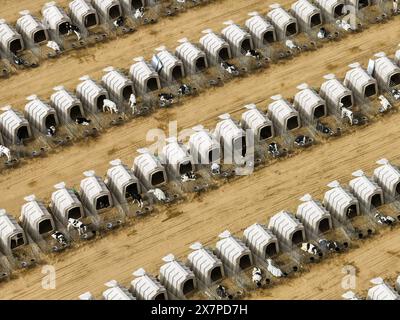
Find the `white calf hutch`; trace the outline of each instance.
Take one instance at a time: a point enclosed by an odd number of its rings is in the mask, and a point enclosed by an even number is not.
[[[328,184],[331,189],[326,192],[324,196],[323,203],[325,207],[331,214],[333,216],[342,222],[346,222],[347,220],[352,218],[360,214],[360,210],[359,203],[356,197],[351,193],[347,190],[340,186],[339,182],[335,181]]]
[[[182,61],[185,69],[187,73],[192,74],[196,73],[208,68],[208,64],[206,55],[203,51],[193,44],[188,41],[188,39],[184,38],[179,41],[181,44],[176,48],[175,53],[178,58]]]
[[[315,0],[316,5],[320,8],[325,20],[334,20],[344,15],[343,11],[345,6],[345,0]]]
[[[16,29],[23,37],[26,43],[37,45],[47,42],[49,38],[48,33],[42,22],[37,18],[31,15],[29,11],[25,10],[25,11],[20,12],[21,16],[16,23]]]
[[[251,104],[244,107],[248,110],[242,114],[241,119],[241,125],[243,129],[247,130],[251,130],[254,134],[255,141],[258,142],[264,141],[274,136],[274,131],[272,121],[267,117],[268,116],[259,110],[258,110],[255,104]]]
[[[221,33],[226,40],[229,44],[233,55],[236,56],[244,55],[249,50],[254,49],[254,46],[252,38],[250,34],[232,21],[228,21],[224,23],[228,26],[222,29]]]
[[[80,201],[77,196],[72,189],[66,187],[65,183],[62,182],[54,186],[56,190],[52,193],[50,206],[52,212],[56,218],[64,224],[68,224],[68,219],[80,219],[84,217],[85,213],[82,205]]]
[[[100,22],[97,12],[92,5],[90,1],[84,0],[75,0],[69,3],[70,15],[72,22],[76,25],[83,30],[89,30],[98,26]]]
[[[158,51],[152,58],[151,62],[155,70],[159,72],[161,78],[168,82],[181,80],[185,75],[183,64],[184,63],[174,55],[168,51],[165,47],[161,47],[156,49]]]
[[[400,300],[400,297],[398,293],[392,288],[385,283],[384,283],[376,285],[368,290],[367,299],[368,300]]]
[[[226,41],[220,36],[216,34],[211,30],[208,29],[203,31],[205,35],[201,37],[199,41],[201,45],[207,56],[208,62],[215,64],[232,58],[231,49],[227,41]]]
[[[281,134],[301,127],[298,111],[294,109],[292,105],[282,97],[278,96],[277,99],[268,106],[268,117],[272,120],[275,131],[275,134],[279,133]]]
[[[375,182],[366,176],[364,174],[360,169],[352,174],[356,177],[350,181],[349,184],[350,189],[357,198],[362,206],[365,210],[369,211],[374,208],[381,206],[384,202],[383,192],[381,187]]]
[[[174,256],[171,254],[163,258],[163,261],[166,263],[160,267],[160,276],[159,274],[160,281],[168,291],[178,298],[183,298],[197,288],[197,282],[194,273],[180,261],[176,260]]]
[[[38,237],[47,235],[51,233],[55,230],[55,224],[53,218],[48,211],[42,201],[36,200],[34,195],[23,198],[27,201],[21,208],[21,215],[20,219],[23,227],[25,231],[28,231],[33,238],[38,238]]]
[[[224,278],[225,274],[221,260],[216,257],[210,249],[204,248],[200,243],[196,243],[191,246],[193,250],[188,256],[188,264],[191,269],[199,280],[200,280],[207,286],[208,286]]]
[[[246,133],[238,124],[233,121],[228,114],[225,114],[220,116],[221,121],[218,122],[215,128],[214,134],[217,140],[220,144],[223,149],[224,157],[224,162],[229,163],[230,160],[236,160],[237,156],[242,157],[246,155],[247,150]]]
[[[38,98],[38,97],[34,95],[27,98],[29,101],[24,107],[26,117],[30,124],[43,134],[47,134],[47,130],[52,126],[56,127],[58,124],[58,118],[55,109],[51,107]]]
[[[322,83],[319,94],[325,100],[328,107],[332,113],[340,113],[340,108],[343,107],[349,109],[353,108],[354,101],[352,91],[345,86],[337,79],[332,75],[327,76],[328,80]]]
[[[297,20],[284,9],[275,5],[272,10],[268,12],[267,16],[271,21],[275,29],[276,35],[278,40],[283,40],[288,37],[296,35],[298,33],[298,29]]]
[[[321,97],[316,91],[311,88],[305,87],[307,86],[302,87],[298,86],[301,90],[294,96],[294,100],[293,105],[299,112],[302,118],[308,122],[312,122],[316,119],[327,116],[327,109],[325,101]]]
[[[250,249],[246,247],[242,241],[231,235],[229,231],[225,231],[219,235],[220,239],[216,244],[216,248],[215,250],[217,255],[221,260],[225,266],[226,266],[235,273],[248,268],[253,265],[253,258]]]
[[[312,28],[316,27],[320,27],[322,24],[322,18],[320,9],[312,4],[307,0],[299,0],[293,4],[292,4],[291,8],[297,20],[300,27],[304,32]]]
[[[152,189],[158,187],[167,183],[167,176],[166,171],[164,167],[161,163],[159,159],[149,152],[145,152],[134,159],[133,171],[136,177],[138,177],[141,182],[146,189]]]
[[[310,235],[323,233],[329,231],[332,227],[332,222],[330,213],[322,205],[319,201],[315,200],[308,194],[299,199],[304,202],[298,206],[296,214],[296,218],[299,219],[306,229],[306,233],[310,232]]]
[[[7,214],[6,210],[0,208],[0,251],[7,255],[11,253],[15,249],[26,244],[27,240],[23,229],[11,215]]]
[[[220,145],[213,135],[201,126],[194,128],[196,132],[190,136],[189,143],[190,153],[195,164],[207,164],[216,163],[220,161],[221,155]]]
[[[350,89],[354,94],[363,99],[375,96],[378,92],[377,81],[370,75],[357,63],[356,64],[349,65],[353,68],[346,73],[344,81],[344,85]]]
[[[102,78],[102,83],[109,94],[111,99],[115,102],[123,103],[124,102],[128,102],[131,96],[134,92],[133,82],[122,73],[110,67],[105,69],[106,74]]]
[[[0,127],[3,138],[10,143],[15,144],[19,144],[22,140],[28,139],[32,137],[32,133],[31,128],[29,123],[19,111],[14,110],[10,107],[6,107],[5,111],[0,115]]]
[[[254,42],[254,46],[257,48],[261,48],[266,45],[275,41],[276,41],[276,36],[274,27],[271,23],[261,16],[256,12],[248,14],[252,17],[246,20],[245,24],[249,31],[252,37]]]
[[[94,171],[87,171],[83,174],[87,177],[81,180],[80,187],[80,196],[85,207],[89,209],[93,213],[101,213],[102,210],[113,207],[113,200],[111,194],[103,180],[100,177],[96,176]]]
[[[163,148],[160,157],[163,159],[166,166],[170,173],[177,177],[185,174],[194,171],[194,165],[192,157],[188,153],[185,146],[180,144],[175,140],[167,141],[167,144]]]
[[[285,244],[291,247],[305,241],[306,237],[304,227],[302,223],[298,220],[290,213],[286,211],[281,211],[270,218],[269,222],[268,227],[276,236],[280,242]]]
[[[380,166],[374,170],[373,175],[373,179],[380,185],[384,192],[385,196],[390,197],[385,201],[387,201],[391,198],[392,199],[397,198],[400,194],[400,170],[396,167],[390,164],[388,160],[382,159],[377,162]]]
[[[24,50],[24,43],[21,34],[20,34],[11,26],[7,23],[6,24],[5,20],[0,19],[0,49],[4,54],[8,54],[12,53],[15,54],[19,52]]]
[[[64,10],[64,9],[59,6],[54,2],[49,2],[44,5],[42,9],[43,23],[48,30],[52,38],[59,39],[68,34],[68,25],[71,24],[71,20]]]
[[[125,288],[118,284],[115,280],[112,280],[104,284],[110,288],[106,290],[102,293],[104,300],[136,300],[133,296],[129,291],[129,290]]]
[[[50,103],[53,108],[57,111],[58,118],[61,123],[65,124],[75,120],[80,117],[84,117],[84,112],[82,104],[80,100],[73,94],[67,91],[64,87],[60,86],[54,88],[55,93],[52,94],[50,98]]]
[[[134,83],[135,89],[138,93],[145,94],[149,92],[161,89],[161,85],[158,73],[155,70],[151,64],[146,62],[143,57],[135,58],[136,63],[135,63],[130,67],[130,71],[129,73]]]
[[[98,84],[87,76],[79,78],[82,82],[76,87],[76,94],[82,103],[84,108],[88,111],[95,113],[102,111],[105,99],[109,99],[109,95],[107,91],[102,86]]]
[[[400,68],[392,60],[385,56],[382,56],[375,59],[373,77],[377,80],[379,85],[384,88],[388,87],[390,88],[396,86],[400,84]]]
[[[142,300],[168,300],[168,296],[167,291],[156,278],[146,273],[144,269],[139,269],[132,274],[137,278],[131,281],[131,290],[137,299]]]
[[[255,223],[249,227],[244,230],[243,235],[243,240],[246,246],[251,250],[253,254],[261,258],[262,259],[266,259],[274,256],[279,253],[279,245],[277,237],[267,228],[261,224]]]
[[[110,161],[111,167],[107,172],[107,176],[106,183],[108,187],[114,196],[122,203],[126,203],[129,198],[134,194],[141,194],[141,189],[139,180],[136,177],[131,170],[118,159]]]
[[[93,6],[96,10],[100,16],[104,23],[105,22],[110,22],[114,21],[120,17],[122,16],[122,9],[119,1],[117,0],[93,0]]]

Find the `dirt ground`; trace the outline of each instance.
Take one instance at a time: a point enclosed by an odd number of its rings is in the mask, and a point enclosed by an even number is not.
[[[400,115],[396,114],[353,134],[310,149],[293,158],[282,161],[223,187],[219,190],[173,208],[173,211],[164,212],[144,219],[133,226],[75,250],[57,256],[49,262],[55,265],[57,272],[57,290],[41,290],[41,269],[37,268],[10,282],[0,285],[0,298],[38,299],[43,298],[55,299],[66,298],[75,299],[80,294],[89,290],[98,295],[104,288],[103,283],[113,278],[128,286],[132,271],[140,267],[155,272],[163,256],[171,252],[182,257],[188,253],[188,245],[198,240],[206,244],[215,244],[217,234],[226,229],[238,233],[254,222],[266,222],[267,218],[282,209],[295,209],[300,196],[306,192],[318,197],[322,195],[328,182],[336,178],[346,183],[350,178],[350,173],[357,169],[372,170],[374,161],[384,156],[399,164],[398,141],[393,138],[400,134],[397,124]],[[305,54],[292,61],[277,65],[257,75],[233,81],[223,87],[212,90],[176,108],[160,111],[150,117],[133,121],[121,127],[113,129],[88,144],[75,145],[47,158],[35,160],[20,168],[3,174],[0,178],[1,205],[18,217],[23,196],[33,193],[42,198],[49,198],[54,184],[60,181],[78,185],[84,170],[95,169],[100,175],[106,171],[110,159],[120,158],[130,165],[136,149],[149,144],[144,137],[150,128],[167,128],[168,121],[177,120],[179,128],[189,128],[196,124],[215,125],[217,115],[227,112],[239,114],[243,105],[254,101],[264,110],[272,94],[281,93],[289,97],[296,91],[295,86],[305,81],[312,85],[320,85],[324,74],[332,72],[342,76],[349,63],[356,61],[365,63],[372,54],[382,50],[392,54],[399,40],[399,31],[393,31],[398,24],[397,19],[385,24],[376,26],[365,32],[325,46],[318,51]],[[248,11],[259,10],[265,12],[267,4],[263,1],[236,0],[212,4],[215,11],[202,7],[174,19],[168,19],[137,33],[134,42],[128,37],[69,55],[52,62],[45,62],[47,66],[22,73],[0,83],[0,106],[10,102],[21,109],[25,96],[34,93],[47,97],[53,85],[61,83],[73,88],[80,76],[86,73],[99,77],[99,70],[113,61],[114,66],[128,66],[132,57],[147,54],[161,43],[161,31],[166,46],[175,47],[176,40],[184,36],[197,40],[200,36],[200,31],[208,27],[222,28],[221,22],[229,18],[239,22],[244,20]],[[371,243],[376,271],[380,267],[384,277],[388,265],[398,265],[398,257],[388,255],[377,260],[378,255],[386,255],[382,247],[393,237],[400,237],[400,231],[395,231],[391,235],[376,241],[376,247]],[[333,281],[327,291],[312,290],[305,285],[296,292],[298,298],[338,298],[339,292]],[[372,250],[368,256],[362,248],[352,254],[360,270],[371,259]],[[346,261],[336,260],[316,267],[329,268],[329,263],[340,265]],[[274,290],[271,297],[284,297],[285,291]],[[321,285],[320,277],[314,288]],[[296,279],[300,286],[303,279]],[[286,298],[292,294],[288,290]]]

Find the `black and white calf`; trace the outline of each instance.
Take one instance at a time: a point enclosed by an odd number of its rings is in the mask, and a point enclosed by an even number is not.
[[[252,49],[249,50],[248,49],[245,55],[245,56],[250,57],[252,57],[258,60],[260,60],[262,57],[261,53],[259,51]]]
[[[170,93],[160,93],[159,96],[159,103],[160,107],[166,107],[171,105],[174,101],[174,95]]]
[[[145,8],[143,7],[141,7],[137,9],[136,10],[134,14],[134,18],[136,19],[140,19],[144,17]]]
[[[125,18],[122,16],[118,17],[113,23],[113,24],[116,28],[121,27],[125,25]]]
[[[230,74],[234,75],[238,75],[239,73],[239,72],[236,66],[225,61],[222,61],[220,64],[220,65],[224,70]]]
[[[7,157],[7,161],[10,162],[11,160],[11,154],[10,149],[2,145],[0,145],[0,157],[4,156],[3,155]]]
[[[81,236],[87,233],[87,227],[84,223],[77,219],[71,218],[68,219],[68,223],[67,230],[69,231],[72,229],[76,230],[80,236]]]
[[[196,176],[194,172],[191,171],[186,173],[181,176],[181,181],[184,182],[190,181],[194,181],[196,180]]]
[[[14,64],[20,66],[26,65],[26,61],[22,58],[17,56],[17,55],[13,53],[12,55],[12,59]]]
[[[396,220],[393,217],[380,214],[381,213],[376,213],[375,216],[374,216],[378,224],[384,225],[384,224],[388,225],[392,225]]]
[[[307,252],[313,255],[318,256],[322,256],[322,252],[320,248],[313,244],[308,242],[303,242],[300,248],[301,248],[302,251]]]
[[[189,85],[183,84],[179,87],[178,92],[178,94],[179,96],[190,95],[192,91],[192,89]]]
[[[262,285],[262,272],[260,268],[256,267],[254,267],[252,271],[252,280],[256,285],[257,287],[261,287]]]
[[[135,192],[128,192],[128,195],[132,198],[133,202],[134,203],[135,203],[141,208],[143,208],[144,204],[143,199],[141,195]]]
[[[91,122],[91,120],[83,117],[77,117],[75,120],[76,124],[82,125],[84,126],[88,126]]]
[[[268,145],[268,153],[274,158],[276,158],[280,156],[280,153],[278,144],[274,142],[273,142]]]
[[[66,247],[68,244],[68,242],[65,236],[62,232],[56,231],[50,236],[54,239],[61,245],[64,247]]]
[[[47,130],[47,135],[50,136],[54,136],[56,134],[56,130],[55,126],[50,126]]]
[[[74,25],[70,23],[68,23],[67,22],[66,27],[68,31],[67,34],[68,36],[74,32],[77,37],[78,41],[82,40],[81,39],[81,32],[78,26]]]

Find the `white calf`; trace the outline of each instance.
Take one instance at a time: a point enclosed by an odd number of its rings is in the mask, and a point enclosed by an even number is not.
[[[59,53],[61,50],[58,44],[54,41],[48,41],[47,46],[48,47],[53,50],[57,53]]]
[[[213,175],[219,175],[220,173],[220,165],[216,163],[212,163],[211,167],[211,171]]]
[[[137,104],[136,100],[136,96],[132,93],[130,96],[129,100],[131,111],[132,109],[132,111],[133,116],[136,112],[136,104]]]
[[[275,266],[272,261],[271,259],[267,259],[267,263],[268,263],[267,269],[273,276],[278,277],[284,277],[285,275],[282,271],[282,270]]]
[[[105,99],[103,103],[103,112],[109,111],[111,114],[114,113],[118,113],[118,110],[116,104],[112,101],[108,99]]]
[[[351,125],[353,125],[354,118],[353,117],[353,112],[350,110],[344,107],[342,107],[341,110],[341,117],[342,119],[347,118],[349,119]]]
[[[149,193],[152,193],[156,198],[159,201],[165,201],[167,198],[165,194],[161,189],[157,188],[153,189],[151,189],[147,192]]]
[[[7,147],[0,145],[0,156],[1,158],[4,154],[6,156],[8,161],[11,161],[11,154],[10,149],[7,148]]]
[[[292,40],[286,40],[285,45],[290,49],[299,49],[299,46],[295,44]]]
[[[144,8],[142,7],[138,9],[137,8],[134,14],[134,18],[137,19],[139,19],[143,17],[144,15]]]
[[[383,113],[392,108],[392,106],[385,96],[381,95],[378,98],[380,101],[381,106],[378,111],[381,113]]]

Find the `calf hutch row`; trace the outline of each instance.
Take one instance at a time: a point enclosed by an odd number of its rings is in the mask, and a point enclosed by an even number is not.
[[[0,27],[0,48],[3,53],[7,55],[13,54],[16,55],[26,49],[45,44],[49,41],[54,41],[62,46],[63,42],[72,33],[76,31],[79,37],[89,35],[90,31],[103,24],[109,23],[113,24],[123,17],[134,17],[138,9],[143,11],[145,7],[156,5],[160,1],[156,0],[74,0],[69,2],[67,10],[58,5],[55,1],[49,2],[44,5],[41,11],[42,18],[41,19],[31,14],[27,9],[20,12],[21,17],[17,21],[15,27],[1,20]]]
[[[395,281],[394,287],[387,281],[385,281],[380,277],[375,278],[370,281],[374,286],[368,290],[366,300],[400,300],[400,274]],[[364,298],[359,296],[352,291],[348,291],[341,296],[346,300],[363,300]]]
[[[245,134],[243,130],[253,130],[256,142],[263,141],[269,138],[301,127],[301,120],[306,124],[312,123],[316,120],[329,114],[340,115],[343,108],[351,110],[358,100],[363,102],[376,97],[380,88],[382,92],[390,91],[396,86],[400,84],[400,68],[395,61],[391,59],[381,52],[375,55],[374,59],[370,59],[367,71],[358,63],[350,64],[350,70],[346,73],[343,83],[332,74],[324,76],[325,80],[320,87],[319,93],[305,84],[298,85],[299,92],[293,97],[293,104],[279,95],[272,96],[273,102],[269,104],[266,114],[258,110],[254,104],[246,105],[247,111],[243,113],[240,122],[241,128],[227,115],[220,116],[222,121],[217,124],[214,134],[216,139],[222,143],[232,140],[227,144],[233,146],[240,136],[245,146]],[[100,83],[87,76],[81,77],[75,94],[62,86],[55,87],[49,104],[35,95],[28,96],[24,114],[14,109],[10,106],[3,107],[0,116],[0,139],[7,145],[19,144],[25,140],[33,137],[33,129],[47,135],[50,128],[73,122],[87,114],[97,113],[104,109],[107,100],[111,99],[119,105],[135,96],[135,92],[144,88],[141,84],[160,86],[158,74],[143,60],[132,65],[129,77],[111,67],[104,69],[105,73]],[[192,154],[195,159],[203,156]]]
[[[336,181],[327,184],[330,189],[325,194],[322,202],[314,199],[308,194],[303,196],[295,214],[285,211],[281,211],[270,218],[268,225],[256,223],[245,229],[241,239],[226,231],[220,234],[214,250],[208,248],[197,242],[190,246],[192,252],[188,255],[185,263],[177,259],[171,253],[163,258],[164,263],[160,268],[158,278],[147,274],[142,268],[133,273],[136,278],[132,281],[129,291],[115,281],[110,282],[112,286],[103,293],[103,297],[108,300],[135,299],[184,299],[195,290],[199,288],[209,287],[221,281],[224,277],[234,275],[257,264],[258,259],[265,261],[276,256],[280,251],[290,250],[303,243],[312,239],[319,238],[333,228],[333,220],[345,223],[361,213],[367,214],[384,203],[394,201],[400,194],[400,170],[385,159],[376,162],[380,165],[374,171],[372,177],[367,177],[360,170],[353,173],[354,178],[349,182],[349,187],[342,186]],[[88,292],[80,296],[81,299],[93,299],[92,295]],[[369,294],[369,299],[379,299],[380,295],[373,293]]]

